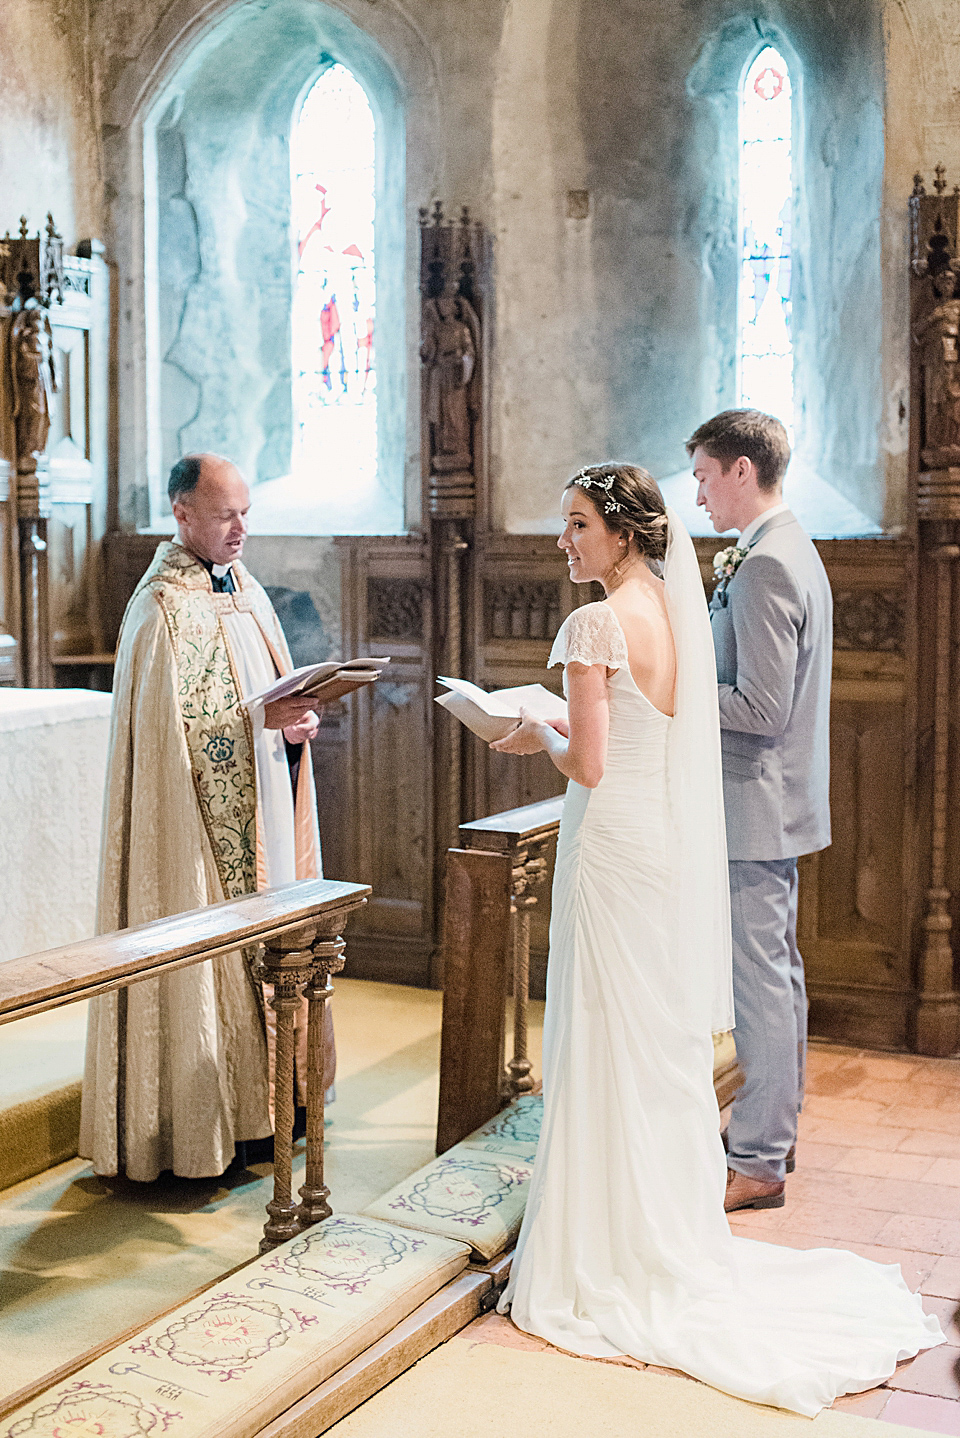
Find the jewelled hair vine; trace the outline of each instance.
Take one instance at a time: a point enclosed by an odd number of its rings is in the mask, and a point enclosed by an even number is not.
[[[586,490],[596,487],[606,492],[607,496],[603,506],[603,513],[608,514],[621,511],[621,505],[609,494],[615,481],[615,476],[611,474],[596,476],[583,471],[573,477],[572,483]]]

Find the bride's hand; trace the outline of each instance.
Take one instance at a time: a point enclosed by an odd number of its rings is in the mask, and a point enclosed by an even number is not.
[[[502,739],[493,742],[489,745],[490,749],[500,752],[521,755],[530,755],[546,749],[542,732],[548,726],[531,715],[525,709],[520,708],[520,722],[517,727]]]
[[[548,725],[561,735],[564,739],[569,739],[569,724],[567,720],[558,718],[545,721]]]

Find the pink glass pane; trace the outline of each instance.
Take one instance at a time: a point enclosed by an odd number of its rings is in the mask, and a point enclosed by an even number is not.
[[[348,69],[335,63],[319,77],[305,98],[291,136],[292,226],[296,241],[296,277],[293,312],[294,477],[312,482],[315,494],[348,486],[355,498],[375,491],[377,482],[376,324],[374,242],[375,196],[375,122],[365,92]]]

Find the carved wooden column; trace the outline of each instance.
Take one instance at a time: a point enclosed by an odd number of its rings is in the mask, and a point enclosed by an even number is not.
[[[505,1093],[510,1099],[532,1091],[535,1085],[531,1073],[532,1066],[528,1054],[527,1021],[529,996],[530,942],[530,909],[538,903],[537,890],[546,879],[548,866],[544,853],[548,840],[537,838],[513,853],[511,908],[513,951],[513,998],[514,1002],[513,1053],[507,1065],[505,1079]]]
[[[341,910],[306,926],[299,926],[267,940],[257,975],[261,981],[274,987],[270,1004],[277,1016],[274,1080],[274,1189],[259,1251],[266,1252],[331,1214],[330,1191],[324,1180],[324,1021],[326,1005],[333,991],[331,976],[344,968],[345,941],[339,932],[348,911]],[[292,1192],[295,1039],[294,1023],[302,991],[309,1003],[305,1181],[299,1190],[301,1203],[294,1203]]]
[[[324,1024],[326,1005],[333,992],[332,974],[343,970],[345,942],[338,934],[323,934],[312,943],[312,972],[304,991],[309,1006],[308,1041],[306,1158],[305,1183],[298,1189],[302,1200],[297,1210],[299,1227],[303,1229],[330,1216],[332,1210],[329,1203],[330,1191],[324,1180],[325,1087],[324,1082]]]
[[[292,1175],[294,1110],[295,1016],[299,1007],[301,989],[313,976],[313,954],[310,946],[316,929],[300,928],[267,940],[258,974],[261,982],[274,986],[269,1002],[276,1014],[276,1037],[274,1083],[274,1195],[267,1205],[268,1218],[260,1245],[261,1254],[295,1236],[300,1230],[299,1206],[292,1199]]]
[[[22,674],[24,687],[51,688],[53,681],[50,659],[47,536],[47,523],[50,514],[49,491],[45,476],[36,470],[22,472],[18,462],[17,489]]]
[[[955,523],[946,522],[927,525],[928,555],[935,568],[936,604],[934,623],[934,701],[930,887],[927,894],[928,906],[924,921],[925,938],[918,984],[920,997],[916,1020],[917,1047],[920,1052],[946,1055],[954,1051],[957,1036],[956,1001],[952,986],[953,954],[951,940],[952,920],[950,912],[951,891],[946,885],[948,828],[951,688],[951,665],[954,561],[960,556],[960,547],[955,542]]]
[[[958,621],[954,573],[960,553],[960,295],[960,194],[944,195],[943,167],[938,165],[934,195],[927,195],[919,175],[910,202],[912,253],[911,308],[912,364],[911,460],[915,483],[918,554],[917,679],[920,709],[920,733],[930,733],[929,750],[922,761],[921,791],[928,813],[929,876],[917,964],[917,1000],[914,1023],[915,1048],[921,1053],[944,1056],[955,1052],[960,1036],[960,997],[953,987],[953,906],[960,880],[957,824],[953,821],[959,795],[951,773],[958,754],[957,688],[960,676],[953,663]]]
[[[457,677],[464,677],[464,601],[466,590],[465,570],[469,561],[471,545],[460,522],[436,518],[432,525],[436,635],[435,668],[437,673]],[[463,816],[463,767],[465,731],[459,723],[437,725],[435,746],[436,760],[436,830],[441,853],[451,844]]]
[[[431,212],[421,209],[421,425],[425,520],[431,536],[433,587],[436,598],[433,657],[437,673],[470,678],[476,668],[468,637],[472,634],[473,554],[478,498],[485,484],[484,402],[485,308],[488,267],[486,235],[464,209],[459,221],[446,221],[439,201]],[[435,725],[434,861],[437,893],[442,893],[446,851],[456,843],[458,826],[465,814],[465,736],[460,724],[443,719]],[[435,939],[439,943],[442,918],[438,912]]]

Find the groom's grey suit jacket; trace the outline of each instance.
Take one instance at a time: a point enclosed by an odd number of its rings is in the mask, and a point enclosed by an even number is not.
[[[829,710],[832,657],[832,597],[827,575],[814,544],[790,511],[781,511],[760,527],[734,576],[718,584],[709,607],[718,670],[724,796],[729,859],[766,860],[791,858],[825,848],[830,842],[829,783]]]

